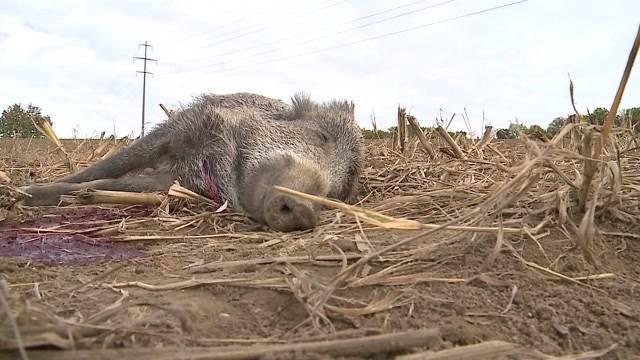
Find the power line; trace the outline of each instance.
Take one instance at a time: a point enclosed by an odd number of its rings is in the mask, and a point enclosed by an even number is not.
[[[153,75],[153,73],[147,71],[147,61],[152,61],[157,62],[157,59],[147,58],[147,49],[153,46],[149,45],[146,40],[144,44],[139,44],[139,46],[144,46],[144,57],[134,57],[134,59],[144,60],[143,71],[137,71],[136,73],[143,73],[143,82],[142,105],[142,110],[141,133],[141,137],[144,136],[145,118],[145,109],[146,87],[146,78],[147,74]]]
[[[420,12],[450,3],[456,0],[448,0],[418,9],[406,12],[396,15],[368,23],[360,25],[343,30],[309,39],[302,41],[293,45],[302,45],[319,40],[334,36],[343,34],[348,32],[382,23],[388,21]],[[268,50],[254,54],[247,59],[254,58],[258,56],[267,54],[275,52],[283,48],[276,48],[274,49]],[[228,62],[220,62],[216,64],[224,64]]]
[[[304,44],[325,38],[341,34],[366,27],[374,25],[394,19],[420,12],[446,4],[456,0],[449,0],[437,4],[431,5],[411,11],[399,14],[376,21],[336,32],[327,34],[295,43],[294,45],[300,45]],[[344,25],[353,23],[404,8],[408,7],[427,1],[433,1],[431,0],[418,0],[391,8],[383,10],[370,14],[340,23],[337,25]],[[217,57],[231,55],[245,51],[258,49],[263,47],[280,43],[299,38],[299,36],[295,35],[286,38],[240,49],[233,50],[215,55]],[[248,58],[253,58],[262,55],[274,52],[282,49],[282,47],[264,51],[253,54]],[[222,64],[227,62],[220,62],[212,65]],[[327,28],[331,28],[334,26],[326,27]]]
[[[256,10],[253,14],[245,15],[229,20],[223,24],[212,24],[206,23],[206,31],[196,31],[192,32],[188,37],[193,38],[201,38],[205,40],[213,35],[212,33],[226,28],[229,25],[240,24],[248,20],[257,15],[262,16],[269,13],[277,9],[271,5],[266,7]],[[227,35],[241,31],[248,27],[244,26],[239,26],[235,30],[220,33],[218,36]],[[326,1],[322,1],[321,3],[328,2]]]
[[[247,32],[218,41],[217,44],[224,43],[228,41],[234,40],[257,32],[262,31],[273,26],[276,22],[269,24]],[[336,2],[335,2],[320,8],[317,11],[320,11],[347,1],[348,0],[341,0]],[[312,13],[316,11],[306,11],[300,14],[291,14],[291,16],[296,16],[299,18]]]
[[[318,37],[304,41],[302,44],[322,39],[331,36],[338,35],[355,30],[371,26],[385,22],[402,17],[410,15],[441,6],[452,2],[456,0],[447,0],[442,2],[431,5],[399,14],[385,18],[372,22],[360,25],[347,29],[330,34]]]
[[[225,24],[213,25],[213,28],[211,28],[211,24],[206,23],[206,31],[200,31],[193,33],[194,37],[199,36],[210,37],[212,34],[212,32],[224,29],[227,25],[234,24],[240,24],[246,21],[252,17],[258,15],[264,15],[264,10],[267,8],[263,8],[259,11],[249,15],[245,14],[244,16],[234,18],[230,20]],[[243,29],[242,25],[241,27],[237,28],[230,32],[237,32]],[[228,33],[223,32],[219,35],[228,35]],[[269,11],[267,9],[267,14]]]
[[[520,0],[481,10],[475,11],[452,17],[444,19],[395,31],[381,34],[350,42],[348,42],[314,50],[297,54],[267,60],[242,66],[239,66],[228,69],[223,69],[211,72],[212,73],[223,73],[246,67],[250,67],[270,63],[307,56],[331,50],[345,47],[383,38],[400,34],[425,28],[432,26],[450,22],[486,13],[515,5],[529,1],[530,0]],[[188,72],[210,68],[215,65],[211,65],[187,71],[181,71],[173,72],[173,74]]]
[[[215,42],[217,46],[218,45],[247,36],[258,32],[262,31],[282,22],[282,20],[288,20],[289,17],[293,17],[298,20],[306,16],[315,12],[323,10],[341,4],[350,0],[340,0],[338,1],[332,0],[328,1],[322,1],[317,5],[323,4],[324,6],[317,8],[315,7],[297,12],[290,12],[284,16],[285,19],[276,20],[269,24],[264,25],[260,27],[245,31],[239,34],[233,36],[227,37]],[[244,29],[241,28],[222,35],[220,36],[236,34]],[[203,49],[207,44],[205,46],[201,46],[197,49]],[[186,60],[189,61],[195,61],[199,59]],[[205,59],[210,57],[202,58],[200,59]],[[327,5],[324,3],[331,3]]]

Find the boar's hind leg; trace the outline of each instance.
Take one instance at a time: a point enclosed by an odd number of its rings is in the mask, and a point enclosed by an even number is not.
[[[145,136],[135,141],[130,145],[121,151],[78,172],[56,180],[56,182],[63,183],[82,183],[99,179],[113,179],[121,177],[131,171],[151,167],[160,160],[172,155],[172,145],[171,138],[165,128],[157,128]]]
[[[36,184],[22,188],[23,191],[31,195],[23,200],[23,204],[29,206],[54,206],[59,204],[61,195],[69,195],[76,191],[88,189],[136,192],[152,192],[167,191],[175,178],[169,173],[162,173],[151,176],[133,176],[114,179],[102,179],[80,183],[62,183],[62,182],[43,184]]]

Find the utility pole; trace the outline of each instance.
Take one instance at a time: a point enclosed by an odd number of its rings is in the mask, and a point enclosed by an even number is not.
[[[143,71],[136,71],[136,73],[143,73],[143,83],[142,106],[142,116],[141,133],[141,137],[144,136],[145,116],[145,109],[146,87],[146,78],[147,74],[153,75],[153,73],[147,71],[147,61],[152,61],[157,62],[157,59],[147,58],[147,49],[153,46],[149,45],[146,40],[144,44],[139,44],[139,46],[144,46],[144,57],[134,57],[134,59],[144,60]]]

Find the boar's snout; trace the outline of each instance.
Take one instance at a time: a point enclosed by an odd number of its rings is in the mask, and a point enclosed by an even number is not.
[[[265,222],[273,229],[284,232],[300,230],[305,230],[313,228],[318,224],[318,213],[314,204],[307,200],[297,198],[284,194],[274,194],[265,201],[264,207]]]

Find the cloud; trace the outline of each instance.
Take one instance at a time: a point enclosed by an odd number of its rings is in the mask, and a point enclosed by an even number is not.
[[[142,69],[142,63],[131,58],[143,55],[138,44],[147,40],[154,46],[148,55],[159,62],[150,64],[147,94],[147,122],[152,125],[165,119],[158,102],[170,107],[189,102],[192,96],[203,92],[224,93],[248,91],[287,100],[294,91],[305,90],[317,99],[346,98],[356,101],[357,118],[362,126],[370,126],[370,114],[374,111],[380,128],[394,125],[397,105],[405,106],[425,125],[431,124],[443,108],[446,117],[467,110],[475,131],[481,131],[482,115],[496,127],[503,127],[516,118],[523,123],[546,125],[552,118],[570,113],[567,73],[575,80],[578,105],[582,107],[610,106],[637,26],[640,3],[605,3],[594,0],[585,1],[578,7],[568,1],[532,0],[523,4],[384,38],[302,56],[298,55],[433,22],[505,3],[507,0],[457,1],[358,29],[351,28],[443,1],[429,0],[384,14],[354,21],[360,17],[403,4],[389,0],[362,2],[321,2],[308,0],[296,2],[239,0],[232,2],[185,1],[181,2],[75,1],[44,2],[32,0],[0,5],[0,67],[3,77],[0,86],[0,108],[18,102],[35,104],[52,117],[57,132],[68,137],[77,128],[82,136],[107,131],[123,135],[140,131],[142,78],[135,72]],[[623,106],[640,106],[640,86],[635,70],[623,101]],[[465,128],[459,115],[451,126]],[[307,40],[339,32],[343,33],[311,41]]]

